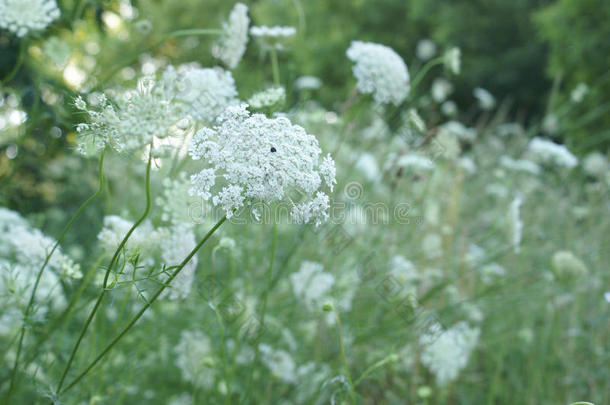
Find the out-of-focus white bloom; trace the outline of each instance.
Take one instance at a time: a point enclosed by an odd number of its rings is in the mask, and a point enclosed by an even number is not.
[[[479,270],[483,283],[488,284],[492,284],[497,281],[497,279],[502,277],[506,275],[506,269],[497,263],[493,262],[483,266]]]
[[[577,278],[582,277],[588,274],[588,269],[585,263],[571,252],[569,251],[557,251],[552,258],[552,264],[555,275],[560,279]]]
[[[301,90],[314,90],[319,89],[322,85],[322,81],[318,77],[312,76],[302,76],[297,78],[294,85],[296,89]]]
[[[467,132],[463,133],[454,131],[457,127],[450,125],[444,125],[440,127],[438,132],[432,140],[430,144],[430,153],[435,157],[442,157],[446,159],[453,160],[458,158],[461,152],[461,148],[459,142],[458,133],[466,136]]]
[[[607,158],[601,153],[596,151],[590,153],[584,158],[582,167],[587,174],[593,177],[602,178],[607,172],[609,167]]]
[[[477,99],[480,108],[487,111],[493,109],[496,103],[494,96],[490,92],[482,88],[478,87],[473,90],[473,96]]]
[[[485,193],[502,199],[508,196],[508,189],[503,184],[497,183],[490,183],[485,186]]]
[[[176,360],[175,361],[177,367],[181,370],[183,379],[198,387],[209,389],[213,386],[215,375],[215,361],[209,338],[202,332],[198,330],[191,331],[186,330],[181,333],[180,343],[175,347]]]
[[[469,157],[463,156],[465,157],[461,157],[458,161],[458,166],[464,170],[467,174],[473,174],[477,172],[477,167],[474,161]]]
[[[507,156],[502,156],[500,159],[500,165],[505,168],[510,170],[526,172],[532,174],[536,175],[540,174],[541,170],[540,166],[533,162],[529,160],[523,159],[513,159]]]
[[[111,253],[117,248],[134,223],[119,216],[112,215],[104,217],[103,222],[103,228],[98,234],[97,238],[101,246],[106,252]],[[130,254],[140,250],[145,249],[150,246],[148,239],[153,230],[150,222],[146,221],[133,231],[125,246],[126,251]]]
[[[284,87],[273,87],[260,92],[258,92],[248,99],[249,106],[257,110],[272,109],[277,107],[281,107],[284,103],[286,97],[286,93]]]
[[[207,199],[212,198],[213,204],[222,207],[229,219],[236,210],[256,202],[270,203],[284,200],[291,191],[297,190],[305,197],[301,204],[293,204],[294,210],[300,212],[304,209],[312,209],[309,217],[319,224],[328,217],[328,206],[320,207],[324,193],[320,191],[323,183],[332,191],[335,181],[335,171],[334,162],[330,156],[321,159],[321,151],[315,137],[306,133],[302,127],[293,124],[285,117],[270,119],[261,114],[250,115],[245,105],[230,107],[220,116],[214,129],[202,128],[194,137],[189,148],[191,157],[195,160],[202,160],[207,167],[191,177],[193,186],[189,192]],[[218,178],[223,180],[217,183]]]
[[[171,65],[165,70],[161,83],[170,98],[181,107],[184,115],[188,115],[196,121],[207,123],[212,123],[228,106],[237,104],[238,102],[234,79],[230,71],[226,71],[220,68],[200,68],[189,66],[180,66],[176,69]]]
[[[354,167],[361,172],[365,176],[367,180],[374,182],[378,181],[380,178],[380,171],[377,162],[376,158],[370,153],[364,151],[358,158]]]
[[[202,209],[197,198],[191,197],[188,192],[191,186],[191,184],[185,172],[180,172],[176,179],[164,178],[163,183],[164,189],[161,196],[157,197],[155,201],[162,211],[161,220],[175,225],[179,224],[188,225],[192,225],[197,219],[195,215],[199,216],[200,212],[191,212],[197,208]]]
[[[55,0],[0,0],[0,28],[4,28],[19,37],[23,37],[32,31],[39,31],[43,30],[61,15]]]
[[[530,142],[528,146],[528,153],[530,154],[540,162],[548,164],[553,164],[571,169],[578,165],[578,160],[568,149],[565,145],[560,145],[548,140],[537,137],[534,137]]]
[[[425,255],[429,259],[436,259],[442,256],[443,251],[442,248],[442,241],[441,237],[437,234],[427,234],[422,241],[422,249]]]
[[[353,73],[357,80],[357,86],[359,91],[364,94],[372,94],[376,102],[380,104],[392,103],[398,106],[406,97],[410,88],[410,76],[406,65],[401,57],[393,50],[386,46],[370,42],[352,41],[352,42],[346,53],[348,58],[354,62]]]
[[[172,397],[169,402],[168,405],[194,405],[194,401],[192,395],[188,393],[184,393],[180,395],[175,397]]]
[[[170,228],[169,235],[160,242],[161,260],[167,267],[179,265],[196,246],[195,234],[192,230],[181,225]],[[169,287],[164,290],[161,297],[166,297],[170,299],[184,299],[189,295],[194,279],[198,261],[196,254],[185,266],[172,281]]]
[[[395,255],[390,259],[389,268],[389,272],[395,279],[401,283],[411,283],[419,279],[419,275],[417,269],[414,264],[403,256],[399,255]]]
[[[454,101],[450,100],[446,100],[441,106],[441,112],[445,115],[451,117],[456,115],[458,111],[458,109],[457,105]]]
[[[436,103],[441,103],[446,100],[449,95],[453,92],[453,84],[446,79],[442,78],[436,78],[432,84],[431,91],[432,97]]]
[[[228,21],[223,23],[223,33],[218,41],[213,45],[212,50],[213,56],[221,60],[227,66],[231,69],[236,68],[245,52],[248,41],[248,30],[250,21],[248,15],[248,7],[242,3],[236,3],[230,13]]]
[[[436,54],[437,50],[436,44],[430,39],[425,38],[417,42],[416,54],[419,59],[423,61],[426,61],[432,58]]]
[[[458,121],[449,121],[439,127],[439,131],[447,131],[453,134],[462,141],[472,142],[476,139],[477,133],[474,128],[467,128],[465,125]]]
[[[23,320],[23,312],[28,304],[35,280],[48,254],[57,241],[43,234],[40,230],[33,228],[16,212],[0,207],[0,315],[0,335],[12,333],[16,328],[20,327]],[[58,247],[49,261],[41,277],[37,290],[35,303],[30,314],[36,321],[42,321],[49,310],[61,310],[66,304],[60,279],[78,278],[82,276],[79,267]]]
[[[454,74],[459,74],[461,69],[461,51],[458,47],[454,47],[445,52],[444,57],[444,64],[446,68]]]
[[[327,299],[335,281],[334,277],[330,274],[324,272],[322,264],[305,260],[301,265],[299,271],[290,275],[290,280],[294,294],[305,304],[310,311],[320,308],[322,303]]]
[[[582,102],[589,91],[589,87],[584,83],[580,83],[571,91],[570,96],[571,100],[575,103],[579,103]]]
[[[509,219],[511,239],[512,245],[515,253],[520,253],[520,248],[521,243],[523,228],[523,223],[520,216],[520,213],[522,202],[521,196],[517,196],[512,202],[510,206],[509,213]]]
[[[478,343],[480,333],[480,329],[476,328],[472,328],[465,322],[459,322],[447,330],[443,330],[442,326],[438,324],[433,325],[427,333],[420,337],[420,343],[423,347],[421,358],[422,363],[435,375],[437,384],[441,386],[456,379],[461,371],[467,366],[471,354]]]
[[[606,292],[604,294],[604,298],[609,304],[610,302],[610,291]]]
[[[296,28],[288,26],[277,26],[269,27],[265,25],[261,26],[254,26],[250,28],[250,34],[258,40],[265,47],[274,48],[279,50],[283,49],[284,43],[286,40],[296,34]]]
[[[435,165],[433,161],[426,157],[415,153],[408,153],[401,156],[397,159],[396,166],[403,168],[412,169],[416,171],[421,171],[430,170],[434,169]]]
[[[266,344],[259,344],[259,350],[262,356],[262,361],[275,377],[287,383],[297,383],[296,374],[296,365],[289,353],[283,350],[276,350]]]
[[[173,95],[167,93],[164,88],[151,79],[143,79],[138,82],[137,90],[123,92],[111,102],[104,95],[98,96],[98,106],[90,106],[79,96],[75,101],[75,106],[89,115],[90,122],[79,124],[76,129],[80,136],[79,150],[86,153],[91,146],[99,150],[107,144],[119,152],[132,152],[139,151],[148,145],[152,144],[153,140],[165,138],[179,131],[178,125],[185,115],[179,104],[173,101]]]

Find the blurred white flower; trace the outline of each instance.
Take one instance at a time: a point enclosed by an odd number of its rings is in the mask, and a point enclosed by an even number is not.
[[[422,243],[422,249],[425,256],[429,259],[436,259],[441,257],[443,253],[442,245],[442,241],[441,237],[437,234],[428,234],[423,237]]]
[[[196,121],[206,123],[212,123],[227,107],[238,103],[237,95],[238,95],[233,77],[230,71],[226,71],[220,68],[200,68],[188,66],[180,66],[176,69],[170,65],[164,72],[160,83],[169,98],[182,109],[184,115],[188,115]]]
[[[569,251],[557,251],[552,257],[552,264],[554,273],[558,279],[564,279],[577,278],[585,276],[588,274],[588,269],[585,263],[579,258]]]
[[[296,28],[288,26],[277,26],[269,27],[265,25],[261,26],[254,26],[250,28],[250,34],[258,40],[264,47],[273,48],[279,50],[283,49],[284,43],[286,40],[296,34]]]
[[[533,156],[536,159],[542,163],[549,164],[553,164],[571,169],[578,165],[578,160],[568,149],[565,145],[560,145],[548,140],[538,137],[534,137],[528,145],[527,152]]]
[[[595,151],[590,153],[584,158],[583,163],[583,168],[585,172],[589,175],[593,177],[602,178],[608,171],[609,167],[608,160],[605,155],[599,152]]]
[[[336,181],[334,162],[330,156],[321,159],[321,151],[315,137],[306,133],[302,127],[293,124],[285,117],[270,119],[261,114],[250,115],[245,105],[229,107],[219,118],[214,129],[202,128],[194,137],[189,148],[191,157],[195,160],[201,160],[206,167],[191,177],[193,186],[189,192],[207,199],[212,198],[213,204],[221,206],[229,218],[241,207],[257,202],[269,203],[286,200],[292,191],[297,191],[304,197],[304,201],[299,204],[292,203],[297,212],[305,207],[315,209],[309,216],[318,224],[327,219],[329,206],[320,207],[324,193],[319,190],[324,183],[331,191]],[[222,179],[216,188],[218,178]]]
[[[589,87],[584,83],[579,83],[572,91],[570,94],[570,97],[573,103],[578,103],[582,102],[589,91]]]
[[[248,102],[249,106],[257,110],[270,109],[282,106],[284,102],[286,97],[286,93],[284,87],[273,87],[260,92],[259,92],[250,97],[247,102]]]
[[[478,101],[479,107],[484,110],[488,111],[494,108],[496,101],[494,97],[490,92],[482,88],[478,87],[473,90],[473,95]]]
[[[310,311],[314,311],[322,306],[324,301],[329,298],[330,291],[335,281],[334,277],[330,274],[324,272],[322,264],[305,260],[301,265],[299,271],[291,274],[289,278],[294,293],[297,298],[303,302]]]
[[[248,41],[248,30],[250,21],[248,15],[248,7],[242,3],[236,3],[230,13],[228,21],[223,23],[223,33],[218,41],[213,45],[212,50],[213,56],[221,60],[227,66],[231,69],[236,68],[245,52]]]
[[[359,91],[364,94],[372,94],[376,102],[380,104],[392,103],[398,106],[406,97],[410,88],[410,76],[406,65],[401,57],[393,50],[386,46],[369,42],[353,41],[347,51],[347,57],[355,63],[352,70],[357,80],[357,86]]]
[[[457,378],[461,370],[466,367],[472,352],[478,343],[480,332],[480,328],[472,328],[465,322],[460,322],[445,331],[440,324],[435,324],[423,335],[419,339],[420,343],[423,347],[421,358],[422,364],[430,370],[435,375],[437,384],[442,386]]]
[[[314,90],[319,89],[322,85],[322,81],[318,77],[312,76],[300,76],[295,82],[294,87],[299,90]]]
[[[441,106],[441,112],[445,115],[451,117],[456,115],[458,111],[458,109],[457,105],[454,101],[450,100],[446,100]]]
[[[510,205],[509,214],[509,219],[511,238],[512,245],[515,253],[519,253],[522,237],[523,227],[523,223],[520,216],[520,212],[522,203],[522,198],[517,195]]]
[[[356,161],[355,168],[359,171],[365,176],[368,181],[375,182],[379,180],[381,175],[377,161],[373,154],[365,152],[360,155]]]
[[[441,103],[446,100],[449,95],[453,92],[453,84],[446,79],[442,78],[437,78],[433,81],[431,91],[432,97],[436,103]]]
[[[454,47],[446,51],[444,55],[444,64],[447,69],[454,74],[459,74],[461,69],[461,51],[458,47]]]
[[[419,59],[423,61],[426,61],[432,58],[436,54],[437,50],[436,44],[430,39],[425,38],[417,42],[416,54]]]
[[[513,159],[507,156],[503,155],[500,159],[500,165],[505,168],[510,170],[526,172],[531,174],[536,175],[540,174],[541,170],[540,166],[533,162],[529,160],[523,159]]]
[[[19,37],[22,37],[33,31],[39,31],[43,30],[61,15],[55,0],[0,0],[0,28],[3,28],[13,33]]]
[[[259,350],[262,356],[262,361],[275,377],[287,383],[297,383],[296,374],[296,365],[289,353],[283,350],[276,350],[266,344],[261,343],[259,346]]]
[[[182,331],[179,344],[174,349],[176,356],[175,364],[181,370],[183,378],[195,386],[209,389],[213,386],[215,377],[215,361],[209,338],[201,331],[197,330],[193,331],[186,330]]]

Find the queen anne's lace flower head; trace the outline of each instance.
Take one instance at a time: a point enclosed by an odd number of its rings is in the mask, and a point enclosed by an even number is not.
[[[248,29],[250,21],[248,15],[248,7],[242,3],[236,3],[229,16],[228,22],[223,23],[223,33],[218,42],[215,43],[212,49],[213,56],[221,60],[227,66],[232,69],[236,68],[245,52],[248,39]]]
[[[285,100],[286,95],[285,91],[283,87],[273,87],[260,92],[255,94],[248,99],[249,106],[257,110],[261,110],[272,109],[276,107],[281,107]]]
[[[300,271],[290,274],[290,280],[295,296],[305,304],[310,311],[320,307],[329,296],[330,291],[336,279],[330,274],[324,272],[322,264],[315,262],[305,261],[301,264]]]
[[[182,108],[183,115],[188,115],[197,122],[212,123],[225,110],[227,106],[236,104],[238,95],[232,73],[219,68],[200,68],[188,66],[182,66],[175,69],[170,66],[164,73],[160,84],[164,89],[165,94]]]
[[[473,90],[473,95],[477,100],[480,108],[487,111],[493,109],[496,103],[494,96],[487,90],[479,87],[478,87]]]
[[[209,337],[201,331],[197,330],[190,331],[185,329],[181,334],[180,342],[175,349],[176,358],[175,362],[177,367],[181,370],[182,376],[185,380],[190,382],[195,386],[208,389],[213,386],[215,378],[215,360]]]
[[[77,125],[77,131],[81,137],[79,148],[81,152],[87,152],[92,145],[96,150],[108,145],[120,152],[136,152],[153,143],[153,140],[165,138],[177,132],[185,121],[185,115],[180,105],[173,100],[174,95],[167,91],[165,87],[157,84],[153,79],[143,79],[138,82],[137,90],[125,91],[113,98],[112,103],[104,94],[99,97],[98,107],[90,107],[80,96],[75,102],[76,107],[89,115],[90,122]]]
[[[296,34],[296,28],[288,26],[277,26],[269,27],[264,25],[262,26],[254,26],[250,28],[250,34],[258,40],[264,47],[273,48],[280,50],[282,49],[285,41]]]
[[[360,92],[366,94],[372,94],[375,101],[381,104],[392,103],[396,105],[400,104],[406,97],[409,91],[410,85],[410,76],[406,65],[401,57],[393,50],[386,46],[369,42],[353,41],[347,51],[347,57],[354,62],[353,73],[357,80],[357,87]]]
[[[189,147],[191,156],[195,160],[202,160],[207,166],[198,173],[190,177],[193,185],[190,192],[206,199],[212,198],[213,205],[222,207],[229,219],[241,207],[257,202],[269,203],[288,200],[293,204],[293,217],[312,219],[318,224],[327,218],[328,200],[320,190],[323,183],[332,190],[335,180],[334,164],[330,156],[320,159],[321,150],[315,137],[306,133],[302,127],[293,124],[285,117],[270,119],[261,114],[252,115],[246,110],[247,104],[230,107],[220,116],[214,129],[204,128],[197,132]],[[294,190],[304,197],[301,203],[293,203],[289,196]]]
[[[21,38],[32,31],[39,31],[43,30],[56,19],[60,17],[60,11],[55,0],[0,0],[0,28],[6,29]]]
[[[451,72],[456,75],[460,74],[461,68],[461,51],[458,47],[454,47],[447,50],[443,56],[443,61],[446,68]]]
[[[565,145],[557,144],[549,140],[543,139],[535,136],[530,142],[528,146],[528,153],[534,156],[540,162],[548,164],[553,164],[571,169],[578,165],[578,160],[568,149]]]

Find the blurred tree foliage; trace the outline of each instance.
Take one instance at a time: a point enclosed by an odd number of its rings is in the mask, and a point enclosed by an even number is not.
[[[535,14],[535,20],[539,25],[542,38],[550,44],[548,72],[560,82],[557,99],[553,106],[558,109],[560,104],[569,103],[571,93],[580,84],[585,84],[589,90],[582,101],[571,108],[565,109],[559,118],[564,137],[572,138],[573,144],[581,149],[607,148],[610,144],[610,0],[560,0]]]

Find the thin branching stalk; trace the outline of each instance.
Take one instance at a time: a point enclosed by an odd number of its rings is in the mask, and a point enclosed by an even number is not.
[[[83,371],[62,390],[57,390],[58,394],[66,392],[72,388],[96,366],[104,357],[129,331],[154,302],[156,301],[161,294],[171,283],[184,267],[215,232],[226,220],[226,216],[223,216],[195,247],[183,261],[179,264],[171,275],[167,280],[155,293],[127,325],[121,331]]]
[[[145,186],[146,190],[146,206],[144,211],[140,218],[137,220],[127,233],[117,248],[106,271],[101,291],[93,308],[88,317],[74,346],[66,366],[58,384],[57,392],[60,392],[61,389],[75,357],[81,342],[89,327],[104,297],[107,290],[108,280],[110,274],[120,254],[131,235],[135,230],[144,220],[148,215],[151,206],[150,177],[152,158],[152,148],[151,146],[146,172]]]
[[[280,77],[279,64],[277,50],[273,47],[270,52],[271,54],[271,58],[272,70],[274,86],[279,88],[280,84]]]
[[[35,300],[35,296],[42,276],[52,256],[73,224],[91,202],[99,196],[103,190],[103,169],[105,149],[101,152],[98,169],[98,188],[79,208],[63,229],[52,248],[47,255],[38,273],[27,305],[24,314],[24,323],[21,328],[20,333],[15,360],[13,366],[9,388],[7,395],[7,402],[11,394],[14,388],[18,371],[21,352],[26,331],[26,327],[25,323],[27,322]]]

